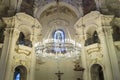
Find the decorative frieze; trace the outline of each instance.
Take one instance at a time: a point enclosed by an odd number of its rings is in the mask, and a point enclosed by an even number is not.
[[[32,48],[22,45],[19,45],[15,48],[15,52],[19,54],[26,54],[24,55],[29,56],[31,54],[32,50]]]
[[[90,54],[94,52],[100,52],[101,48],[99,43],[94,43],[96,44],[92,44],[88,46],[86,46],[86,50],[88,54]]]
[[[112,15],[103,15],[102,14],[101,19],[102,23],[101,21],[102,26],[110,26],[111,25],[111,21],[112,21],[114,16]]]
[[[16,67],[20,65],[26,66],[26,68],[29,68],[31,63],[30,64],[31,60],[29,57],[22,55],[14,55],[12,59],[12,66],[11,70],[14,71],[15,67]]]

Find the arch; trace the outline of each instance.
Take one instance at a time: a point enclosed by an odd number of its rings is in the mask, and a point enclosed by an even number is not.
[[[32,46],[31,34],[33,33],[31,26],[30,28],[29,25],[25,25],[21,24],[21,26],[20,24],[18,28],[17,26],[18,31],[20,32],[19,35],[17,42],[17,45],[24,45],[29,47],[33,47]],[[21,37],[21,35],[22,35],[22,36]],[[22,43],[21,44],[21,42],[22,42]]]
[[[36,11],[34,16],[38,18],[40,17],[43,12],[49,8],[49,7],[57,5],[56,4],[56,2],[52,2],[48,4],[47,4],[41,8],[41,6],[36,10],[38,11]],[[75,13],[78,18],[84,14],[82,12],[84,11],[80,11],[73,6],[65,2],[60,2],[59,4],[62,6],[64,6],[68,8]],[[79,9],[82,10],[82,9],[83,8]]]
[[[96,30],[97,26],[95,25],[89,25],[91,26],[87,26],[86,31],[86,37],[85,46],[95,43],[100,43],[99,36],[98,37],[97,28]]]
[[[58,29],[54,31],[52,35],[53,37],[54,43],[53,47],[54,45],[53,50],[55,52],[59,52],[64,53],[65,52],[65,48],[62,46],[64,46],[65,38],[65,33],[62,29]],[[60,47],[55,47],[58,46]],[[59,45],[56,45],[57,44]]]
[[[14,70],[14,75],[13,80],[27,80],[27,71],[26,67],[22,66],[24,65],[21,65],[17,66]]]
[[[16,28],[21,32],[23,32],[26,37],[31,37],[27,35],[31,35],[33,33],[32,29],[29,25],[21,24],[23,25],[18,25],[20,26]]]
[[[91,75],[91,80],[104,80],[104,78],[103,67],[99,64],[93,64],[90,69]]]
[[[18,45],[23,45],[27,46],[32,47],[32,42],[28,37],[27,39],[23,32],[20,32],[19,35],[18,39],[16,43]]]
[[[97,24],[93,23],[89,23],[87,22],[85,26],[86,26],[85,29],[85,33],[92,34],[94,34],[92,33],[96,30],[97,32],[97,26],[98,28]]]
[[[54,31],[53,34],[53,39],[58,39],[62,41],[62,43],[65,39],[65,33],[62,29],[58,29]]]

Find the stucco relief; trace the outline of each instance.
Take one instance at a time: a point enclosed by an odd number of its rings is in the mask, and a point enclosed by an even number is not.
[[[30,64],[31,60],[29,57],[23,55],[19,56],[21,55],[14,55],[12,59],[12,66],[11,70],[14,71],[15,67],[19,66],[20,65],[26,66],[26,68],[30,68],[29,67],[31,63]]]
[[[102,26],[110,26],[112,24],[110,24],[113,19],[114,16],[112,15],[103,15],[102,14],[101,19],[102,23],[101,21]]]
[[[87,60],[88,65],[89,64],[93,63],[102,62],[103,58],[103,53],[102,55],[100,44],[98,43],[94,44],[93,44],[89,46],[86,46],[86,50],[87,54],[86,52]]]
[[[21,54],[26,54],[24,55],[29,56],[31,54],[32,50],[32,48],[22,45],[18,45],[18,47],[17,45],[15,49],[16,53]]]
[[[4,23],[8,26],[5,27],[12,28],[13,28],[15,24],[14,17],[10,17],[8,18],[4,17],[3,19]]]
[[[82,0],[59,0],[59,2],[65,2],[72,5],[76,7],[76,8],[82,5]],[[54,2],[56,1],[54,0],[35,0],[35,5],[41,7],[49,3]]]
[[[75,13],[71,10],[68,8],[64,6],[58,6],[60,7],[56,6],[52,6],[46,10],[42,13],[41,18],[45,16],[53,15],[54,14],[58,12],[59,13],[65,14],[71,16],[77,17]],[[58,8],[59,8],[59,9],[58,10]]]
[[[60,20],[55,20],[48,22],[48,24],[50,27],[57,26],[57,27],[62,26],[69,26],[70,23],[67,21],[63,19],[58,19]]]

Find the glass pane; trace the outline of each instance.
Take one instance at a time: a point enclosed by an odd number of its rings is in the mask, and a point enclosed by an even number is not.
[[[15,80],[20,80],[20,74],[19,72],[16,76]]]
[[[66,49],[64,49],[65,35],[63,30],[56,30],[54,33],[53,37],[54,35],[53,40],[54,38],[54,51],[57,52],[62,52]]]

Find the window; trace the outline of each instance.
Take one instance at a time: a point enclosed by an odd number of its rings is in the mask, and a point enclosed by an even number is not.
[[[15,76],[15,80],[20,80],[20,73],[19,73]]]
[[[25,67],[21,65],[17,67],[16,67],[14,71],[14,76],[13,80],[26,80],[27,76],[27,71]]]
[[[14,80],[20,80],[21,77],[20,68],[16,68],[15,71],[14,76]]]
[[[65,34],[63,30],[59,29],[55,31],[54,30],[53,37],[54,42],[53,47],[53,51],[55,52],[59,52],[64,53],[65,51],[64,45],[65,41]]]

